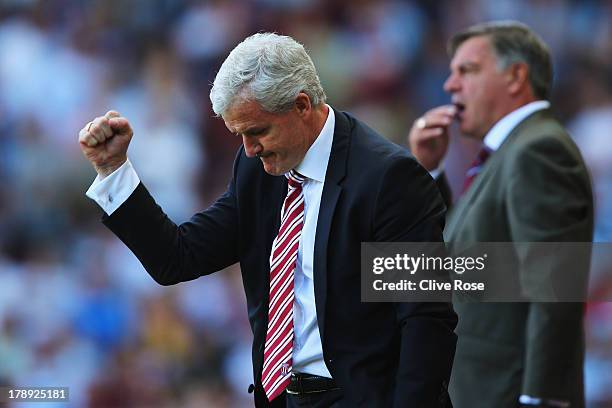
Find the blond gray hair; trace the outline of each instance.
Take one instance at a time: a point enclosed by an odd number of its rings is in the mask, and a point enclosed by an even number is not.
[[[299,93],[303,92],[309,96],[312,105],[316,106],[325,102],[326,96],[312,61],[302,45],[290,37],[271,33],[259,33],[248,37],[234,48],[220,67],[213,84],[210,94],[213,111],[220,117],[238,100],[254,100],[266,111],[273,113],[285,112],[290,109]]]

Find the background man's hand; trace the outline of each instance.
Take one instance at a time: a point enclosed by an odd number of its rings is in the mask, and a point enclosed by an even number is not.
[[[100,177],[104,178],[121,166],[127,159],[127,150],[133,134],[131,127],[127,119],[123,117],[117,112],[111,110],[101,117],[97,117],[83,127],[79,133],[79,144],[84,155],[89,160]]]
[[[453,105],[444,105],[428,111],[425,114],[415,121],[410,131],[408,138],[409,145],[412,153],[420,164],[429,171],[438,168],[448,149],[449,139],[448,129],[456,113],[456,107]]]

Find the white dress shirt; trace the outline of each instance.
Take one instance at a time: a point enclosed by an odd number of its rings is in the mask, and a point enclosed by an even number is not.
[[[305,210],[304,224],[299,247],[294,282],[295,293],[294,310],[294,333],[293,370],[298,372],[312,374],[332,378],[323,360],[322,345],[317,320],[315,302],[313,274],[315,236],[324,182],[332,145],[335,122],[335,114],[329,106],[329,113],[323,128],[317,138],[307,152],[303,160],[294,170],[306,177],[303,187]]]
[[[137,187],[140,182],[139,178],[128,159],[124,164],[102,180],[99,174],[85,194],[93,200],[104,210],[107,215],[110,215],[125,202]]]
[[[323,128],[301,162],[294,170],[306,177],[303,187],[305,211],[304,224],[298,252],[294,281],[295,298],[294,303],[294,333],[293,366],[294,371],[332,378],[323,360],[322,344],[317,321],[313,277],[315,235],[324,182],[332,146],[335,123],[334,110],[328,106],[329,113]],[[109,216],[126,201],[140,183],[140,179],[129,160],[119,168],[103,179],[98,176],[85,194],[97,203]]]
[[[484,145],[488,147],[493,152],[499,149],[499,148],[509,135],[522,121],[535,112],[549,108],[551,104],[547,101],[539,100],[527,104],[511,112],[498,121],[489,131],[486,135],[483,141]]]

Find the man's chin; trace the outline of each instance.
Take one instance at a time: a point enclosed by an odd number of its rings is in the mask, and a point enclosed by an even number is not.
[[[459,123],[459,128],[461,135],[467,138],[474,139],[478,139],[478,138],[475,134],[475,133],[474,129],[466,125],[464,121]]]
[[[271,175],[276,176],[280,176],[285,174],[285,173],[289,171],[290,170],[286,170],[286,171],[282,169],[274,163],[269,162],[266,158],[260,157],[260,159],[262,162],[264,169],[265,172]]]

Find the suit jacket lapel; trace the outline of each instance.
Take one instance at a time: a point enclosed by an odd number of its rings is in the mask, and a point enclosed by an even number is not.
[[[265,189],[266,192],[262,195],[263,200],[266,201],[270,200],[268,204],[262,205],[262,208],[272,211],[268,213],[272,220],[271,224],[273,228],[269,229],[268,244],[268,253],[271,253],[271,249],[273,242],[277,235],[280,228],[281,218],[281,209],[287,194],[288,184],[286,177],[282,176],[267,176],[271,178],[271,185],[269,189]]]
[[[452,212],[444,235],[446,241],[453,241],[457,232],[464,223],[473,222],[466,218],[466,212],[470,207],[474,200],[481,194],[487,194],[487,180],[492,176],[502,163],[504,152],[511,144],[510,140],[516,138],[522,134],[524,129],[528,128],[534,122],[549,114],[549,110],[547,109],[541,111],[537,111],[532,114],[519,123],[511,132],[499,148],[484,165],[481,173],[475,179],[472,186],[459,200]]]
[[[342,188],[340,184],[346,174],[347,159],[350,140],[350,123],[344,114],[334,110],[335,116],[335,123],[334,136],[323,189],[316,230],[314,254],[314,285],[317,319],[321,338],[324,339],[326,297],[327,291],[327,255],[329,237],[333,216]]]
[[[463,195],[458,201],[452,211],[451,216],[444,234],[446,241],[453,241],[455,237],[455,233],[465,222],[472,222],[472,220],[466,220],[466,212],[470,207],[473,202],[478,196],[480,194],[480,190],[486,185],[486,181],[499,165],[498,163],[503,155],[501,147],[498,151],[494,152],[489,160],[485,164],[482,169],[481,173],[477,176],[472,185]]]

